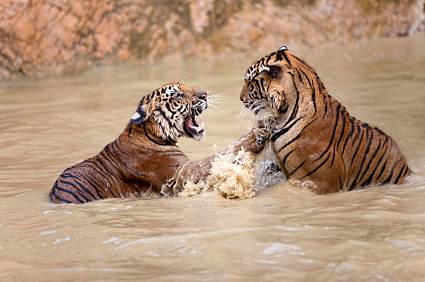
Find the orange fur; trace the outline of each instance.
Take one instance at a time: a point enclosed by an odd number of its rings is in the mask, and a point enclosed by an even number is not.
[[[351,116],[346,109],[334,98],[330,96],[314,69],[285,48],[281,49],[262,58],[249,67],[245,76],[245,83],[240,97],[246,107],[258,114],[263,111],[274,112],[274,122],[271,140],[281,166],[288,179],[293,182],[298,181],[309,183],[309,187],[316,192],[322,194],[340,191],[345,191],[370,185],[379,185],[389,183],[403,183],[410,170],[404,157],[394,140],[378,128],[358,120]]]

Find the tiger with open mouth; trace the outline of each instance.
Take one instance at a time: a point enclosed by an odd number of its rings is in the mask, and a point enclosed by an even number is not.
[[[124,130],[117,139],[110,143],[97,155],[66,169],[56,180],[50,192],[50,200],[54,203],[84,203],[107,198],[136,197],[146,198],[164,195],[174,195],[181,189],[182,181],[181,177],[199,180],[207,177],[214,155],[199,161],[191,161],[177,146],[177,139],[183,136],[199,140],[205,135],[204,125],[198,121],[198,117],[208,106],[208,100],[206,91],[197,91],[182,83],[176,82],[162,86],[142,98],[135,112]],[[258,152],[264,144],[265,138],[260,136],[257,131],[252,131],[228,148],[237,152],[243,147],[249,151]]]

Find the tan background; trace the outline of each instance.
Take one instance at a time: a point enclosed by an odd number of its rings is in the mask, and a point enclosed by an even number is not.
[[[424,0],[281,0],[259,1],[229,0],[204,0],[200,1],[188,0],[169,1],[161,0],[56,0],[1,0],[0,7],[0,79],[6,79],[22,77],[42,77],[50,74],[75,73],[95,65],[115,63],[121,61],[144,62],[166,57],[175,59],[193,55],[209,57],[211,56],[260,52],[278,47],[282,43],[295,45],[299,44],[313,46],[327,42],[349,43],[354,41],[377,36],[405,36],[424,31]]]

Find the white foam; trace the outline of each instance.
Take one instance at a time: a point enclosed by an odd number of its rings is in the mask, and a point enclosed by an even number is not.
[[[53,243],[54,245],[61,244],[67,241],[70,241],[71,239],[71,237],[69,236],[65,236],[67,237],[61,238],[56,239]]]
[[[49,235],[53,234],[57,232],[56,230],[48,230],[40,232],[37,234],[41,236]]]

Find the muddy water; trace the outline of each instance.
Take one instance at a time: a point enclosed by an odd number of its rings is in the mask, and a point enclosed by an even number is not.
[[[56,176],[65,168],[96,153],[119,134],[134,110],[140,96],[164,82],[180,80],[222,95],[221,99],[204,116],[209,134],[202,143],[184,139],[180,145],[192,158],[200,158],[233,141],[248,129],[249,123],[238,117],[241,107],[238,97],[244,70],[257,56],[242,56],[238,59],[143,66],[106,68],[75,77],[1,85],[0,97],[0,281],[112,281],[116,280],[185,281],[191,280],[212,281],[320,281],[401,280],[424,281],[425,272],[425,40],[421,38],[391,40],[379,40],[351,47],[326,46],[313,50],[297,50],[299,54],[315,66],[331,93],[343,102],[354,116],[381,127],[399,143],[416,175],[405,185],[397,187],[373,188],[361,191],[320,196],[283,184],[262,190],[256,197],[248,200],[227,200],[212,192],[189,198],[149,200],[116,199],[81,205],[53,205],[48,203],[47,194]]]

